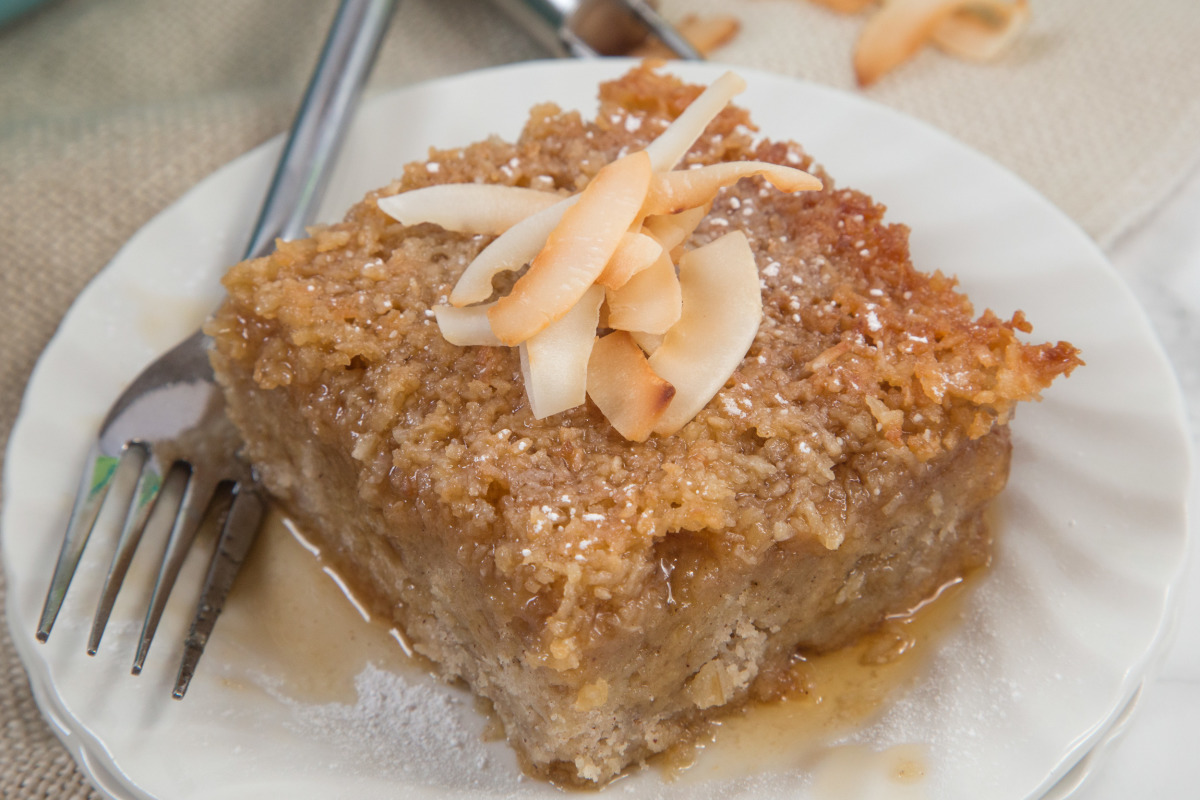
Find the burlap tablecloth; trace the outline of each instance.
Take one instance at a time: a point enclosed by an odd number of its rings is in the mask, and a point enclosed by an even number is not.
[[[0,29],[0,447],[5,445],[34,362],[76,294],[141,225],[211,171],[287,127],[334,10],[334,0],[60,0]],[[1034,21],[1020,42],[997,63],[980,67],[929,51],[867,92],[869,96],[929,121],[1009,167],[1067,212],[1103,245],[1152,209],[1200,156],[1200,61],[1191,53],[1200,35],[1200,6],[1181,0],[1131,4],[1122,0],[1034,0]],[[402,0],[383,48],[369,91],[544,55],[536,43],[483,0]],[[743,22],[739,36],[713,57],[723,61],[793,75],[854,91],[849,55],[862,18],[838,16],[801,0],[663,0],[664,14],[675,21],[690,12],[731,14]],[[96,796],[37,712],[6,626],[0,628],[0,797],[15,800]]]

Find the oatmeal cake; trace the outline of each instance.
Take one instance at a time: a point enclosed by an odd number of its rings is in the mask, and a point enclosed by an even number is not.
[[[482,182],[572,195],[587,186],[602,167],[654,140],[702,91],[645,65],[600,88],[601,106],[594,121],[550,105],[536,107],[516,143],[493,140],[437,152],[349,210],[345,220],[232,269],[224,281],[229,297],[207,327],[215,342],[213,361],[250,456],[272,494],[366,595],[447,678],[460,678],[490,702],[527,769],[566,780],[600,783],[669,746],[783,671],[795,653],[843,647],[990,558],[984,510],[1007,481],[1012,409],[1081,362],[1073,346],[1022,344],[1016,333],[1031,330],[1019,311],[1010,321],[975,311],[950,278],[913,269],[904,225],[884,222],[884,208],[856,190],[834,186],[796,143],[758,139],[746,111],[729,105],[708,125],[680,167],[752,159],[809,170],[824,181],[820,191],[782,192],[755,176],[721,191],[688,242],[697,248],[735,229],[745,234],[758,269],[763,315],[745,356],[710,401],[676,432],[630,441],[591,402],[535,420],[515,348],[450,344],[435,319],[463,272],[493,236],[397,222],[379,209],[379,199],[436,184]],[[511,273],[496,280],[499,293],[514,283]]]

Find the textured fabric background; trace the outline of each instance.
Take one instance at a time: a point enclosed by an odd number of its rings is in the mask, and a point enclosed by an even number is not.
[[[58,0],[0,29],[0,448],[7,443],[26,379],[72,299],[138,228],[211,171],[287,127],[335,7],[334,0]],[[1032,27],[998,63],[975,66],[928,50],[865,94],[924,119],[1011,168],[1063,209],[1104,245],[1154,207],[1200,155],[1200,60],[1190,53],[1200,35],[1200,6],[1186,0],[1131,3],[1118,0],[1035,0]],[[544,55],[533,41],[484,0],[401,0],[369,91]],[[744,25],[738,37],[713,58],[855,90],[849,59],[862,17],[842,17],[800,0],[664,0],[661,5],[670,20],[690,12],[734,14]],[[0,629],[0,799],[97,797],[41,718],[4,624]]]

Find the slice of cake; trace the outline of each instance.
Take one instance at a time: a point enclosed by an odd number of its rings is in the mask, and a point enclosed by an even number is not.
[[[608,241],[626,253],[631,274],[665,258],[686,285],[687,256],[740,231],[755,269],[761,312],[729,374],[665,376],[651,353],[680,333],[637,330],[611,288],[582,279],[569,311],[593,351],[632,367],[593,371],[587,401],[545,414],[555,383],[533,369],[537,333],[519,343],[453,344],[451,316],[484,307],[453,303],[496,233],[583,193],[602,169],[652,143],[702,91],[646,65],[601,88],[601,108],[592,122],[553,106],[538,106],[515,144],[494,140],[437,152],[352,208],[344,220],[228,272],[228,299],[206,328],[215,341],[213,361],[250,456],[272,494],[339,566],[343,575],[449,678],[459,678],[492,703],[511,743],[531,772],[598,783],[674,743],[787,667],[794,653],[842,647],[990,558],[983,511],[1007,481],[1012,408],[1081,362],[1071,345],[1024,345],[1015,333],[1030,330],[1020,313],[1008,321],[975,312],[948,277],[918,273],[909,261],[906,227],[884,223],[882,206],[818,173],[820,190],[784,191],[756,176],[722,188],[690,215],[679,243],[633,204],[635,225],[608,218]],[[381,200],[438,184],[484,183],[537,190],[489,220],[401,223],[381,210]],[[760,161],[813,172],[812,160],[794,143],[756,140],[748,114],[732,105],[719,111],[678,167]],[[664,428],[662,414],[701,377],[715,386],[690,416]],[[536,268],[484,273],[483,294],[512,298]],[[514,328],[489,316],[475,335],[488,340]],[[624,395],[650,399],[633,403],[635,426],[626,425]],[[692,339],[722,320],[691,319]]]

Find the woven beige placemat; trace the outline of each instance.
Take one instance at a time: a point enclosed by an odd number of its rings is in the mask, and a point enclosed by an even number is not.
[[[212,170],[286,128],[335,6],[333,0],[60,0],[0,30],[0,448],[6,444],[29,372],[72,300],[138,228]],[[1200,7],[1185,2],[1129,3],[1118,0],[1034,0],[1034,20],[1027,34],[999,62],[981,67],[928,51],[867,92],[868,96],[927,120],[1003,163],[1050,198],[1099,241],[1107,242],[1157,203],[1200,153],[1200,60],[1188,56],[1200,33]],[[715,56],[724,61],[806,78],[854,92],[849,56],[862,19],[836,16],[803,0],[664,0],[662,7],[671,20],[692,12],[730,14],[742,20],[741,34]],[[371,90],[543,55],[536,44],[483,0],[403,0],[383,48]],[[0,799],[96,797],[38,713],[6,627],[0,624]]]

